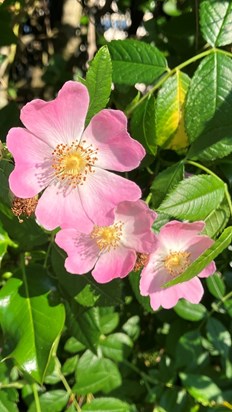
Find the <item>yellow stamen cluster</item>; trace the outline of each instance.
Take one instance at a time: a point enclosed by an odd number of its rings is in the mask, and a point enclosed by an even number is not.
[[[118,222],[113,225],[109,226],[104,226],[100,227],[98,226],[94,226],[94,228],[91,234],[91,238],[95,240],[100,250],[106,252],[110,251],[111,248],[116,249],[119,244],[122,234],[123,223],[122,222]]]
[[[74,187],[80,184],[81,186],[85,182],[87,174],[90,173],[94,173],[94,169],[93,166],[98,159],[97,154],[98,149],[93,149],[92,145],[86,146],[86,142],[85,140],[78,144],[74,142],[70,145],[63,144],[59,144],[52,153],[53,157],[52,167],[55,171],[55,175],[59,180],[64,181],[64,180]]]
[[[165,268],[169,273],[169,274],[173,276],[177,276],[184,272],[190,264],[190,253],[188,252],[182,251],[184,252],[178,251],[180,252],[170,252],[166,257],[164,260],[164,264]]]

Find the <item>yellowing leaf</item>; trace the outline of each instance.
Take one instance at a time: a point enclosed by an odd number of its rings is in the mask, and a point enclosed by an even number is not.
[[[177,71],[174,76],[168,79],[160,90],[157,98],[156,117],[156,126],[157,144],[167,149],[179,150],[185,148],[188,144],[188,138],[184,128],[183,107],[190,80],[188,76],[181,72]]]

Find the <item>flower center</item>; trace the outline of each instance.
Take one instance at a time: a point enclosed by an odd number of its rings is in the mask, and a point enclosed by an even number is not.
[[[119,245],[122,233],[123,222],[118,222],[113,225],[109,226],[104,226],[100,227],[96,225],[91,233],[91,238],[95,240],[100,250],[106,252],[110,251],[111,248],[115,249]]]
[[[97,153],[98,149],[94,150],[91,145],[89,146],[86,145],[86,141],[82,141],[81,145],[74,142],[70,145],[60,144],[56,147],[52,154],[53,158],[52,168],[54,169],[56,177],[61,180],[65,180],[71,185],[76,188],[78,184],[83,185],[84,182],[88,173],[94,173],[94,169],[93,166],[97,160]]]
[[[164,264],[165,268],[169,273],[169,274],[173,276],[177,276],[184,272],[190,264],[190,253],[186,252],[170,252],[168,256],[164,259]]]

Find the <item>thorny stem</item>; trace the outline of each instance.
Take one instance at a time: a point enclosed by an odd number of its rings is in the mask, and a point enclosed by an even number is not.
[[[204,171],[208,174],[215,177],[218,181],[222,182],[224,186],[225,196],[227,200],[231,215],[232,217],[232,203],[231,198],[229,193],[227,184],[221,180],[218,176],[209,169],[206,167],[194,161],[188,160],[185,162],[188,164],[190,164]]]
[[[215,52],[218,52],[227,56],[232,57],[232,53],[228,52],[227,51],[214,48],[207,50],[189,59],[170,70],[164,75],[163,76],[141,99],[133,105],[127,110],[126,111],[126,115],[128,116],[145,100],[148,96],[152,94],[170,77],[177,71],[189,65],[202,58]]]

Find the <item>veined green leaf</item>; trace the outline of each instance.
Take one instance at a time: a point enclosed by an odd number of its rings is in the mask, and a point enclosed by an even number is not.
[[[164,148],[176,150],[182,149],[188,147],[188,135],[185,133],[183,117],[183,107],[190,81],[189,77],[185,74],[179,71],[177,71],[174,75],[165,82],[160,90],[159,90],[156,107],[156,143]]]
[[[60,335],[64,325],[65,313],[63,305],[52,301],[52,296],[51,291],[53,287],[44,269],[36,264],[23,271],[17,271],[17,277],[10,278],[0,292],[0,320],[1,326],[8,344],[11,349],[6,358],[14,358],[20,368],[38,382],[42,383],[50,357]]]
[[[215,51],[203,60],[196,71],[191,82],[186,101],[185,110],[185,124],[187,133],[192,143],[188,155],[189,158],[194,158],[212,160],[219,158],[231,152],[231,146],[230,144],[232,136],[232,119],[231,115],[232,97],[232,59],[219,51]]]
[[[113,71],[113,82],[120,84],[134,85],[137,83],[151,84],[167,70],[167,63],[163,54],[156,48],[146,43],[136,40],[127,39],[129,40],[113,40],[108,45],[112,61]]]
[[[165,213],[180,219],[185,219],[194,220],[206,218],[213,210],[219,206],[224,196],[224,183],[213,176],[203,175],[190,177],[180,182],[176,188],[171,192],[168,195],[160,205],[158,211]]]
[[[110,55],[107,46],[102,46],[99,50],[90,64],[90,66],[86,76],[86,80],[85,84],[88,89],[90,97],[90,103],[86,119],[86,124],[88,124],[92,117],[101,110],[105,107],[108,102],[110,95],[111,91],[112,75],[112,67]]]
[[[226,45],[232,43],[232,32],[231,28],[232,22],[232,4],[230,0],[205,0],[200,3],[200,24],[202,33],[206,41],[212,46],[221,46]]]
[[[133,410],[128,403],[126,403],[120,400],[115,398],[102,397],[100,398],[94,399],[89,403],[84,405],[82,409],[83,411],[88,412],[133,412]]]
[[[230,245],[232,238],[232,226],[226,228],[219,238],[215,242],[212,246],[200,255],[181,275],[172,280],[168,282],[163,286],[169,287],[174,285],[180,283],[187,281],[191,279],[197,275],[211,262],[227,247]]]
[[[165,169],[158,174],[153,181],[151,186],[152,200],[152,201],[154,208],[157,208],[164,199],[167,194],[176,187],[178,183],[183,180],[184,176],[184,165],[181,161]]]
[[[73,391],[83,395],[90,393],[95,393],[101,391],[108,393],[112,390],[121,385],[121,377],[117,367],[114,362],[109,359],[101,358],[98,357],[88,350],[82,355],[79,361],[77,366],[76,373],[77,383],[73,386]]]

